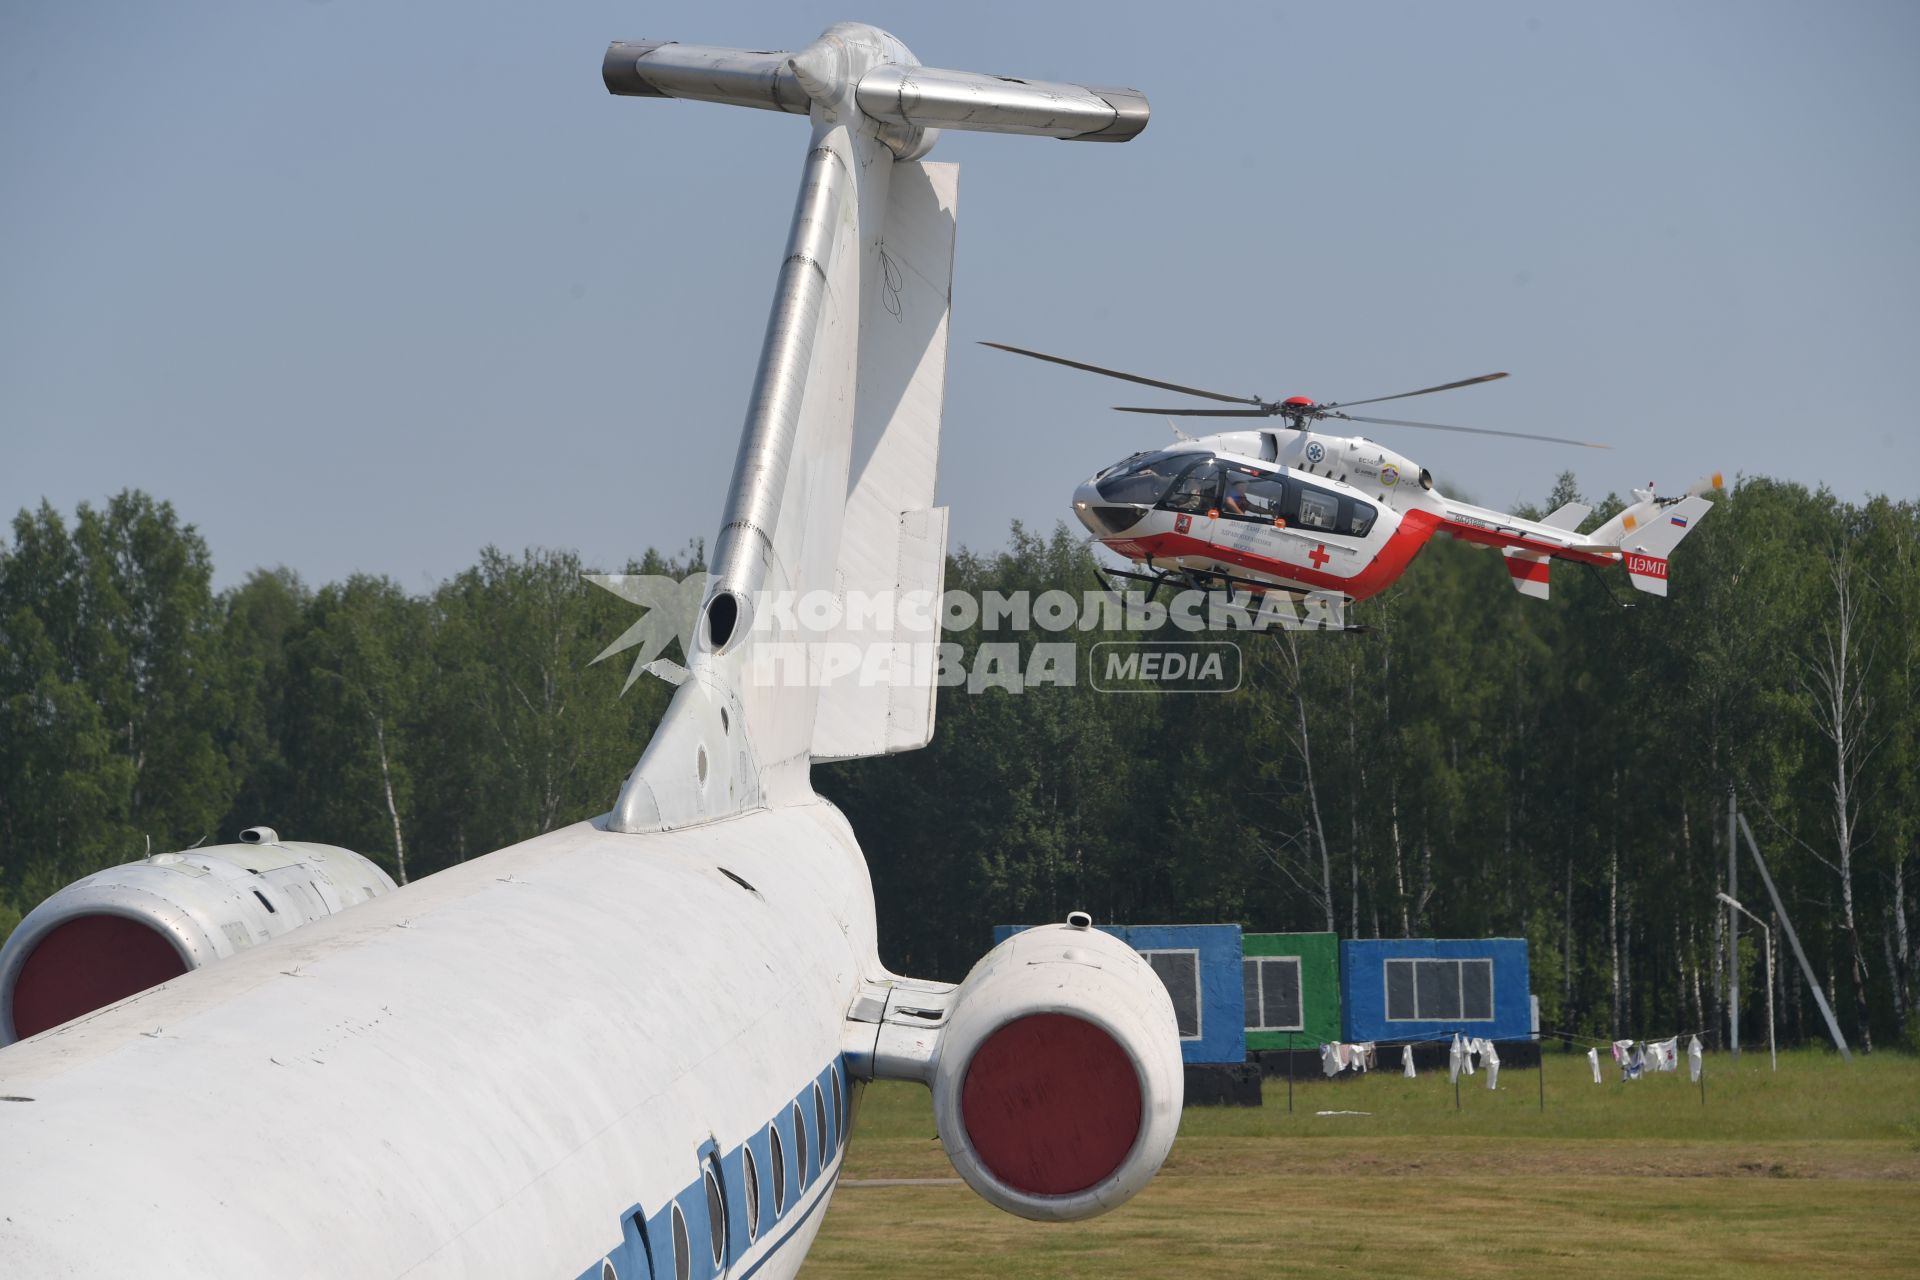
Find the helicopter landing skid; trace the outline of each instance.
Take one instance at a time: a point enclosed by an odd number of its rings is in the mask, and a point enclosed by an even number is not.
[[[1117,578],[1148,584],[1145,600],[1152,602],[1162,586],[1210,592],[1224,590],[1231,594],[1236,588],[1244,591],[1251,597],[1262,597],[1272,592],[1287,597],[1296,605],[1301,604],[1308,593],[1300,589],[1283,587],[1216,571],[1182,568],[1170,570],[1157,568],[1148,560],[1149,572],[1139,572],[1095,566],[1095,572],[1105,590],[1114,594],[1122,594],[1109,579]],[[1337,629],[1347,633],[1365,633],[1371,629],[1362,624],[1349,624]],[[1349,608],[1353,602],[1349,597],[1345,602]]]

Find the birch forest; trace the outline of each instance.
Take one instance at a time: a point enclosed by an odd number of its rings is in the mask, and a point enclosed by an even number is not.
[[[1550,602],[1519,597],[1495,553],[1437,539],[1389,592],[1350,611],[1365,632],[1242,636],[1244,679],[1235,693],[1119,695],[1090,687],[1092,632],[949,634],[969,653],[984,641],[1078,645],[1081,673],[1073,687],[941,691],[934,745],[906,755],[815,768],[816,787],[845,811],[869,856],[886,962],[898,972],[956,980],[989,944],[992,924],[1060,919],[1076,908],[1113,922],[1235,921],[1251,930],[1332,930],[1343,936],[1526,937],[1543,1026],[1594,1037],[1724,1029],[1728,794],[1738,798],[1821,985],[1856,1049],[1918,1048],[1912,872],[1920,872],[1920,504],[1876,498],[1859,505],[1769,478],[1743,478],[1674,555],[1669,599],[1632,593],[1622,576],[1555,568]],[[701,567],[698,547],[593,567],[564,550],[482,551],[473,566],[422,594],[375,576],[314,585],[289,568],[260,569],[217,592],[208,549],[184,512],[133,490],[74,511],[22,510],[0,544],[0,936],[58,887],[99,868],[272,825],[286,836],[354,847],[407,881],[608,808],[671,692],[649,675],[623,694],[629,661],[590,662],[639,616],[633,606],[582,581],[596,570],[684,575]],[[946,587],[971,592],[1095,588],[1082,536],[1014,528],[1003,550],[953,553]],[[1808,985],[1782,944],[1774,980],[1783,1041],[1824,1038]],[[1740,930],[1742,1028],[1763,1038],[1766,982],[1756,929]],[[1742,848],[1738,896],[1758,916],[1775,915]],[[1581,496],[1569,474],[1533,513]],[[1621,501],[1590,496],[1596,525]]]

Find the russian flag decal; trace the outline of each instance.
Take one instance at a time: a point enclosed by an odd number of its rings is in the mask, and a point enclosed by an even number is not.
[[[1685,528],[1689,525],[1687,519],[1678,516],[1670,517],[1670,523],[1675,527]]]

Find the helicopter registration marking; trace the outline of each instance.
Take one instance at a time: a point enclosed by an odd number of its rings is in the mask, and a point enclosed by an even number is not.
[[[1664,559],[1638,554],[1627,554],[1626,559],[1626,567],[1630,574],[1654,577],[1663,579],[1667,577],[1668,562]]]

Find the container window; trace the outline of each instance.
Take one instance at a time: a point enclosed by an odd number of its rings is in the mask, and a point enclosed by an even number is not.
[[[1494,1017],[1492,960],[1487,958],[1463,959],[1390,959],[1385,962],[1386,1017],[1390,1021],[1491,1021]]]
[[[1262,957],[1243,961],[1243,978],[1248,984],[1246,995],[1247,1029],[1261,1031],[1290,1031],[1303,1029],[1300,961],[1298,957]]]
[[[1174,1006],[1179,1035],[1182,1040],[1198,1040],[1202,1033],[1200,975],[1197,949],[1176,950],[1145,950],[1140,953],[1166,986]]]

